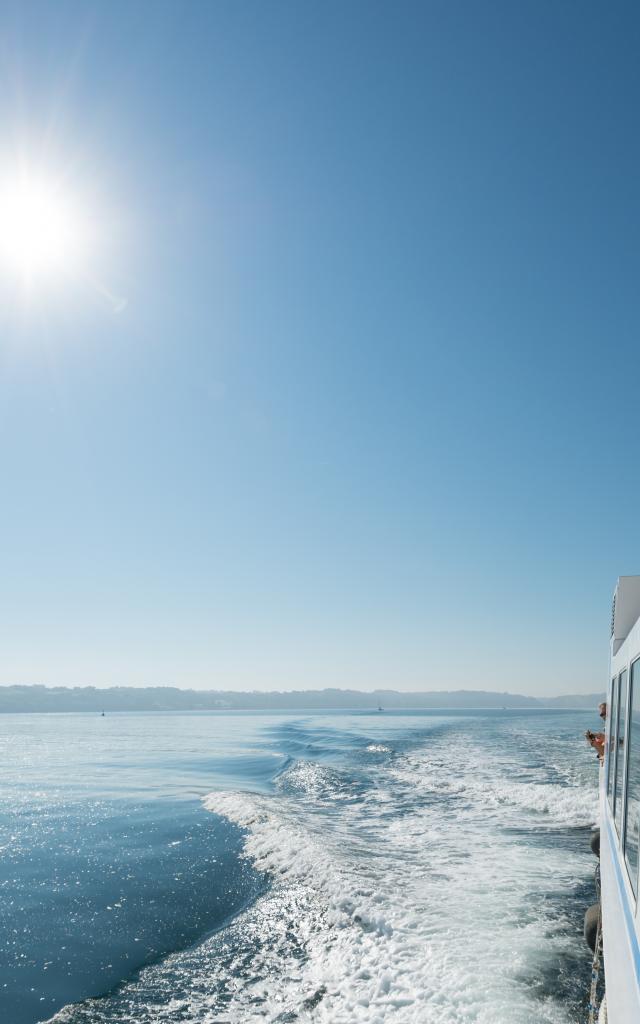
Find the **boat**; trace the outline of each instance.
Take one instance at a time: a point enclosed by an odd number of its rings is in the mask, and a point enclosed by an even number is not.
[[[638,897],[639,889],[640,840],[640,576],[625,576],[618,579],[613,600],[611,624],[611,651],[603,761],[600,773],[599,900],[597,907],[597,932],[589,1019],[597,1019],[602,1024],[633,1024],[640,1021],[640,917]],[[598,1007],[595,996],[601,950],[604,969],[605,996]]]

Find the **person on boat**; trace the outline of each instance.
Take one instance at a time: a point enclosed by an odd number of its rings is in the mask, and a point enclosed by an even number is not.
[[[605,731],[594,733],[587,729],[585,736],[588,742],[596,751],[599,761],[603,763],[605,744]],[[601,702],[598,706],[598,713],[604,724],[606,723],[607,711],[607,706],[606,702]]]
[[[599,760],[602,763],[604,756],[605,732],[599,732],[595,733],[589,730],[587,730],[585,734],[587,741],[596,751]]]

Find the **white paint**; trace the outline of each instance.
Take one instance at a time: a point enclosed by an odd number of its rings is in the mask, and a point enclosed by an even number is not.
[[[603,938],[608,1020],[610,1024],[628,1024],[640,1020],[640,992],[637,981],[631,938],[625,918],[624,903],[633,915],[635,901],[617,844],[611,845],[606,821],[611,819],[603,786],[601,793],[601,894],[603,918]],[[616,862],[621,866],[622,888],[619,883],[616,868]],[[635,930],[637,935],[639,925],[635,920]]]
[[[640,576],[619,576],[614,596],[614,604],[612,630],[613,655],[617,653],[640,617]]]
[[[640,1021],[640,988],[638,978],[640,970],[640,920],[618,834],[607,799],[608,763],[604,765],[600,779],[601,861],[601,895],[603,919],[603,939],[605,959],[605,979],[607,994],[607,1012],[609,1024],[629,1024],[633,1021]],[[611,661],[609,691],[609,712],[611,712],[611,681],[625,670],[630,674],[632,664],[640,655],[640,576],[620,577],[616,588],[611,645]],[[631,687],[628,686],[625,720],[628,728]],[[607,761],[610,745],[611,717],[609,713],[607,729]]]

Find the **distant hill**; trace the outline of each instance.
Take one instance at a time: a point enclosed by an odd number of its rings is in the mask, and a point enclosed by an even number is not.
[[[404,692],[392,690],[361,691],[337,689],[298,691],[247,692],[190,690],[173,687],[113,687],[102,689],[91,687],[46,687],[42,685],[25,686],[0,686],[0,713],[19,712],[184,711],[232,709],[241,710],[282,710],[286,709],[315,710],[334,708],[365,709],[382,707],[386,709],[433,708],[583,708],[595,711],[598,702],[605,699],[604,693],[562,696],[554,698],[538,698],[506,693],[461,690],[453,691]]]
[[[601,702],[606,700],[606,693],[602,692],[597,694],[575,695],[567,695],[554,698],[548,698],[540,699],[539,702],[542,706],[550,708],[578,708],[597,709],[597,705]]]

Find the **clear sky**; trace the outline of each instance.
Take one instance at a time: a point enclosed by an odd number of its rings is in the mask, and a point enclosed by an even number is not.
[[[606,682],[610,601],[616,575],[640,572],[638,445],[640,154],[640,15],[637,4],[445,2],[32,2],[23,0],[0,11],[0,172],[23,160],[63,184],[92,230],[83,271],[21,291],[6,269],[0,281],[0,682],[256,689],[331,686],[412,689],[488,688],[539,694],[596,691]]]

